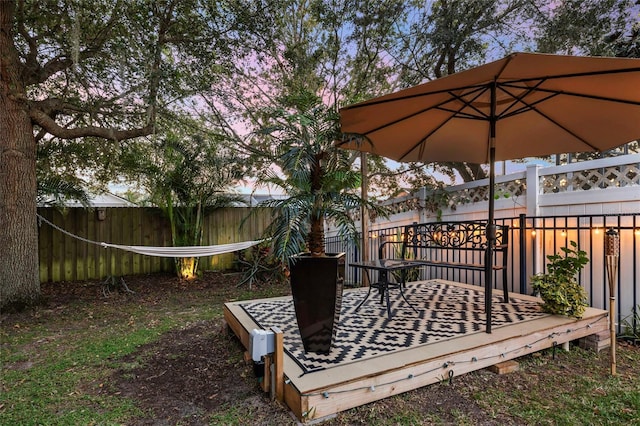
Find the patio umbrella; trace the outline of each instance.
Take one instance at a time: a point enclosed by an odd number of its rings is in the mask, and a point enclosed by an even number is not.
[[[345,137],[336,144],[343,148],[373,153],[398,161],[440,162],[445,161],[460,161],[490,165],[488,221],[489,259],[492,259],[492,246],[495,241],[494,202],[495,161],[564,153],[606,151],[640,137],[640,59],[566,56],[528,53],[514,53],[500,60],[394,93],[340,109],[341,129]],[[487,316],[487,332],[491,333],[491,302],[492,278],[489,266],[485,273],[485,308]]]

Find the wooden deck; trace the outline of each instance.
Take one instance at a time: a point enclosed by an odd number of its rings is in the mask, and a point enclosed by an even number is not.
[[[343,343],[335,352],[340,352],[337,359],[325,359],[300,352],[295,320],[278,311],[278,306],[292,306],[291,297],[225,303],[224,316],[228,325],[248,350],[251,330],[276,326],[284,331],[283,386],[284,401],[300,421],[306,422],[328,416],[348,409],[490,366],[534,352],[608,330],[608,312],[589,307],[581,319],[536,313],[534,308],[540,299],[515,293],[507,305],[498,297],[494,298],[494,328],[491,334],[484,333],[484,320],[480,300],[484,298],[481,287],[440,280],[408,284],[407,299],[419,311],[419,315],[404,306],[399,294],[393,294],[394,317],[387,320],[385,308],[373,296],[357,313],[347,301],[362,301],[367,289],[346,290],[340,322],[345,329]],[[257,320],[254,311],[262,305],[272,314],[267,321],[265,316]],[[429,288],[441,288],[441,293],[422,302]],[[446,305],[450,295],[461,298],[465,301],[463,305]],[[451,307],[464,306],[467,312],[452,312]],[[382,330],[378,334],[369,321],[375,321]]]

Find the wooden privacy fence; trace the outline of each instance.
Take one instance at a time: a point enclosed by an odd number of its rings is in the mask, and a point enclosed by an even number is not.
[[[174,262],[172,258],[151,257],[89,243],[65,234],[42,221],[39,227],[39,240],[40,282],[51,282],[98,279],[107,277],[174,271]],[[62,211],[54,208],[39,208],[37,213],[60,228],[83,239],[114,244],[165,247],[172,247],[169,223],[158,208],[119,207],[94,209],[67,208]],[[226,208],[213,211],[204,218],[203,245],[218,245],[259,239],[272,218],[269,209],[260,209],[250,216],[251,208]],[[224,270],[233,267],[234,252],[220,255],[200,258],[199,270]],[[248,216],[246,222],[240,227],[241,221]]]

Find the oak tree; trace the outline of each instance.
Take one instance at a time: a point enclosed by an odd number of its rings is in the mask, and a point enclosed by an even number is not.
[[[173,0],[146,1],[142,0],[7,0],[0,3],[0,162],[0,306],[32,304],[40,297],[36,208],[36,153],[38,143],[53,138],[95,144],[114,144],[163,131],[156,126],[158,116],[179,112],[184,108],[183,100],[216,84],[216,76],[225,72],[242,53],[241,44],[243,31],[261,22],[261,2],[234,0],[225,1]]]

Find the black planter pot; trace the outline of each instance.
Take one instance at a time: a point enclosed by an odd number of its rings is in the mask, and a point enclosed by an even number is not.
[[[344,253],[330,254],[320,257],[314,257],[307,253],[292,256],[290,276],[293,299],[297,322],[303,343],[306,352],[323,353],[329,353],[335,336],[341,308],[344,274]]]

